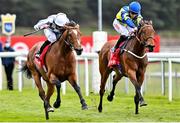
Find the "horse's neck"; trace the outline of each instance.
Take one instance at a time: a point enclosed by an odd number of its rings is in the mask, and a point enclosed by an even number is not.
[[[71,52],[72,50],[71,51],[70,46],[68,46],[65,42],[63,38],[58,41],[59,52],[62,54],[64,54],[64,56]]]
[[[145,47],[140,44],[140,42],[138,42],[138,41],[135,37],[131,39],[130,39],[129,43],[130,41],[128,48],[127,46],[128,50],[129,50],[137,55],[141,56],[144,55],[145,51]]]

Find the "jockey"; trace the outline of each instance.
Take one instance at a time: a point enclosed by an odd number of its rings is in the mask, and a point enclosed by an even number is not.
[[[116,17],[113,22],[113,26],[116,31],[121,35],[119,39],[113,48],[113,52],[115,52],[115,51],[119,46],[121,42],[126,40],[132,33],[136,31],[138,26],[139,26],[139,24],[143,17],[141,15],[141,6],[139,2],[134,2],[136,1],[129,3],[129,6],[125,6],[121,8],[119,12],[117,13]]]
[[[44,29],[44,33],[47,39],[42,45],[40,49],[35,55],[37,59],[38,57],[39,59],[40,55],[45,47],[51,43],[55,42],[62,34],[64,29],[63,28],[63,27],[65,24],[70,22],[66,15],[67,14],[61,13],[57,13],[59,14],[52,15],[51,14],[48,18],[40,20],[35,26],[34,24],[34,29],[37,31],[41,29]]]

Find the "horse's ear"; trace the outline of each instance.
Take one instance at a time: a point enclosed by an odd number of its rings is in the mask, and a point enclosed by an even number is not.
[[[143,26],[144,24],[144,20],[142,20],[139,22],[140,26]]]
[[[152,26],[153,23],[151,19],[149,22]]]
[[[65,24],[63,27],[64,29],[68,29],[69,27],[69,26]]]
[[[79,24],[75,24],[77,25],[74,27],[79,28],[80,27]]]

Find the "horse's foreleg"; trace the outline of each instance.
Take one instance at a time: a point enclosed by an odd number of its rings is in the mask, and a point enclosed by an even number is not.
[[[80,101],[80,102],[82,105],[82,110],[88,109],[87,105],[82,95],[80,87],[77,85],[75,77],[76,79],[76,76],[74,75],[69,77],[69,81],[70,83],[77,93],[79,97]]]
[[[47,82],[47,88],[48,86],[47,93],[45,100],[45,104],[47,104],[46,107],[48,112],[54,112],[54,110],[50,104],[50,98],[52,95],[54,91],[54,85],[51,83]]]
[[[141,87],[144,80],[144,72],[140,72],[142,73],[139,75],[137,75],[137,79],[140,85],[140,87],[136,89],[137,91],[138,96],[139,95],[140,106],[146,106],[147,104],[144,100],[144,99],[141,93]]]
[[[139,101],[139,97],[136,91],[136,95],[134,97],[135,109],[135,114],[138,114],[138,109]]]
[[[45,93],[41,83],[40,77],[38,73],[34,73],[33,76],[33,77],[35,81],[35,83],[38,89],[40,98],[42,99],[44,103],[44,107],[46,120],[50,119],[49,118],[49,116],[46,106],[47,108],[47,104],[48,105],[46,100],[45,97]]]
[[[61,102],[60,95],[61,82],[59,80],[55,75],[51,73],[49,78],[51,79],[49,79],[51,84],[56,85],[57,92],[57,96],[56,100],[53,105],[56,109],[57,108],[59,107]]]
[[[41,83],[40,76],[39,77],[38,73],[34,74],[33,73],[33,77],[36,85],[38,89],[40,98],[44,101],[45,99],[45,92],[43,88]]]
[[[136,71],[129,69],[128,73],[128,77],[129,77],[134,86],[136,91],[136,95],[134,96],[135,110],[135,114],[138,114],[138,108],[139,102],[141,95],[140,91],[141,87],[140,89],[140,84],[138,83],[136,75]]]
[[[53,105],[55,108],[59,108],[61,103],[60,92],[61,84],[62,83],[58,80],[56,83],[57,96],[56,100]]]
[[[101,82],[99,94],[100,96],[100,100],[98,108],[99,113],[100,112],[102,112],[102,108],[103,94],[104,96],[106,82],[109,75],[109,72],[107,71],[105,71],[103,75],[101,73]]]
[[[123,77],[121,75],[117,75],[117,74],[113,76],[113,87],[110,93],[107,98],[109,100],[107,101],[112,101],[113,99],[115,89],[117,82]]]

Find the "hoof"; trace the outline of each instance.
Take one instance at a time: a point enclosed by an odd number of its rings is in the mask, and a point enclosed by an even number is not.
[[[54,109],[51,107],[50,106],[47,110],[47,112],[54,112]]]
[[[59,108],[60,106],[60,102],[56,102],[58,101],[54,102],[53,107],[55,108]]]
[[[82,106],[82,110],[88,110],[88,108],[86,104]]]
[[[147,106],[147,103],[145,101],[141,101],[140,103],[140,107],[145,106]]]
[[[112,100],[113,102],[113,96],[108,95],[107,100],[111,102]]]
[[[102,107],[98,107],[99,114],[100,113],[102,112]]]
[[[140,113],[136,112],[135,112],[136,115]]]

